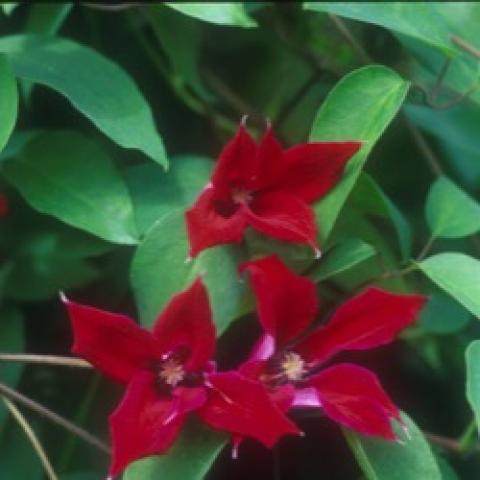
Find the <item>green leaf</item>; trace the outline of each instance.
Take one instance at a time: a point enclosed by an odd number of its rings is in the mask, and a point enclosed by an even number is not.
[[[456,301],[449,296],[442,293],[438,293],[431,296],[427,304],[422,310],[421,315],[419,320],[419,324],[423,331],[430,333],[441,334],[450,334],[458,332],[467,325],[471,318],[471,314]]]
[[[442,253],[430,257],[418,263],[418,267],[435,283],[449,294],[467,309],[477,317],[480,317],[480,261],[467,255],[460,253]]]
[[[241,3],[232,3],[222,2],[216,3],[212,2],[190,3],[186,3],[162,2],[167,6],[176,10],[184,14],[204,21],[221,25],[226,25],[249,28],[257,26],[257,23],[251,18],[247,14],[244,7]]]
[[[238,247],[229,245],[208,249],[193,260],[187,262],[188,246],[185,228],[184,209],[169,213],[158,220],[138,247],[133,260],[131,272],[131,281],[140,314],[140,321],[147,326],[151,326],[158,315],[174,294],[188,287],[200,273],[203,277],[210,295],[215,323],[219,334],[226,330],[230,323],[244,311],[245,283],[240,281],[237,271],[237,265],[243,258]]]
[[[29,33],[33,33],[50,35],[54,35],[61,26],[70,12],[74,4],[67,2],[63,2],[58,4],[54,3],[31,4],[25,26],[25,30]]]
[[[93,122],[99,129],[122,147],[140,150],[164,167],[168,165],[162,141],[156,130],[150,107],[131,78],[118,66],[92,49],[67,39],[33,35],[17,35],[0,39],[0,51],[8,54],[13,70],[18,77],[50,87],[66,97],[76,108]]]
[[[321,239],[323,243],[329,235],[340,211],[355,183],[365,163],[369,153],[402,104],[407,93],[409,84],[390,69],[380,66],[369,66],[357,70],[344,77],[330,93],[316,116],[310,135],[310,141],[337,141],[360,140],[365,143],[359,152],[348,162],[344,176],[332,191],[315,206],[315,211]]]
[[[318,263],[309,276],[313,281],[318,282],[329,278],[354,266],[375,255],[375,249],[369,244],[358,239],[349,239],[335,246],[326,253]]]
[[[480,433],[480,340],[476,340],[471,342],[465,352],[466,362],[466,393],[467,399],[474,413],[478,429]]]
[[[111,242],[125,244],[135,244],[137,236],[132,204],[126,185],[111,160],[97,144],[74,132],[51,132],[36,136],[28,143],[17,157],[8,159],[4,163],[4,173],[9,182],[17,188],[28,203],[38,211],[51,215],[70,225],[82,229]]]
[[[426,216],[433,237],[439,237],[456,238],[470,235],[480,230],[480,205],[473,199],[446,177],[440,177],[432,186],[428,194],[426,205]]]
[[[176,208],[186,208],[190,206],[204,187],[208,183],[213,162],[205,157],[189,156],[172,157],[169,171],[165,172],[153,163],[133,166],[126,171],[126,180],[132,196],[138,230],[143,235],[158,219]]]
[[[348,18],[381,26],[394,31],[413,37],[437,48],[448,54],[454,54],[456,50],[450,39],[450,33],[443,19],[429,2],[363,2],[359,3],[353,2],[308,2],[303,5],[306,9],[333,14]]]
[[[0,6],[5,14],[6,15],[10,15],[13,11],[18,5],[18,2],[5,2],[4,4],[3,2]]]
[[[19,353],[23,352],[25,348],[23,319],[20,311],[11,307],[3,307],[0,311],[0,352],[5,353]],[[19,363],[0,362],[0,381],[14,388],[19,381],[23,370],[23,365]],[[0,437],[3,430],[5,421],[8,415],[7,410],[0,404]]]
[[[402,418],[408,428],[410,439],[398,428],[397,433],[402,440],[402,444],[371,437],[365,437],[357,434],[352,431],[344,430],[347,441],[356,458],[359,465],[367,480],[443,480],[434,456],[427,442],[421,432],[415,424],[406,414],[402,413]]]
[[[17,119],[18,107],[18,93],[16,81],[9,64],[8,59],[5,55],[0,54],[0,152],[6,144],[14,128]]]
[[[185,429],[172,448],[167,454],[138,461],[128,467],[124,474],[123,480],[153,480],[157,479],[202,480],[209,470],[218,454],[226,443],[225,436],[205,427],[195,424],[189,424]]]

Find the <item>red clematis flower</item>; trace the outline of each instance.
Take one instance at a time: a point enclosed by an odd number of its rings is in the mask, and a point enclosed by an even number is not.
[[[399,411],[386,394],[376,376],[366,369],[350,363],[343,363],[322,368],[325,363],[340,351],[368,349],[391,342],[399,332],[415,320],[426,299],[420,295],[398,295],[376,288],[369,288],[339,307],[326,325],[317,328],[305,335],[305,331],[316,316],[319,304],[314,283],[292,272],[275,255],[242,264],[239,270],[248,272],[257,301],[260,321],[264,330],[263,336],[256,346],[249,361],[241,367],[240,372],[250,378],[260,379],[270,390],[278,407],[284,411],[296,406],[322,408],[326,416],[339,423],[363,434],[392,439],[396,437],[391,425],[391,419],[400,420]],[[294,391],[288,399],[285,394],[285,385],[294,386]],[[242,438],[237,435],[234,440],[237,444]]]
[[[304,143],[283,151],[269,126],[258,146],[247,132],[243,121],[236,135],[223,149],[209,183],[201,193],[192,208],[185,213],[190,247],[190,256],[194,257],[203,250],[218,244],[240,242],[248,225],[266,235],[285,241],[309,244],[318,253],[314,215],[309,204],[325,195],[340,179],[346,162],[357,152],[362,144],[354,142]]]
[[[126,392],[121,402],[109,419],[113,448],[110,477],[117,475],[131,462],[147,456],[166,452],[176,439],[189,413],[200,409],[208,423],[221,430],[255,438],[269,445],[285,434],[298,432],[295,426],[275,405],[262,384],[233,372],[217,373],[211,360],[215,346],[215,332],[207,292],[201,280],[197,279],[188,289],[174,296],[157,320],[151,332],[141,328],[127,317],[72,302],[64,298],[72,324],[74,335],[73,352],[84,358],[109,377],[127,385]],[[252,423],[252,410],[260,411],[263,416],[262,422]],[[247,392],[251,392],[255,398],[248,397]]]

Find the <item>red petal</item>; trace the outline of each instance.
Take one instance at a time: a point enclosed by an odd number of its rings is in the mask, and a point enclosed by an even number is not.
[[[203,250],[216,245],[228,243],[237,243],[242,240],[247,221],[245,216],[243,207],[239,206],[237,210],[228,217],[219,214],[215,207],[215,192],[213,187],[207,187],[200,195],[191,209],[186,212],[186,219],[187,229],[190,247],[189,256],[194,257]]]
[[[251,210],[246,209],[246,213],[248,222],[252,227],[265,234],[284,241],[309,244],[314,250],[318,250],[316,239],[316,228],[313,210],[302,200],[296,196],[287,193],[279,192],[272,192],[258,195],[251,204]]]
[[[274,336],[279,345],[283,346],[301,333],[313,320],[318,310],[318,299],[315,284],[310,280],[295,273],[287,268],[284,263],[275,256],[270,256],[256,260],[243,263],[239,268],[240,272],[246,270],[250,275],[250,279],[257,301],[260,322],[267,333]]]
[[[183,367],[188,371],[193,371],[203,368],[213,355],[215,347],[215,327],[212,320],[212,316],[207,291],[199,277],[189,288],[173,296],[169,303],[156,321],[153,330],[153,334],[164,352],[173,352],[176,348],[188,348],[189,356]]]
[[[117,475],[131,462],[147,456],[163,453],[170,448],[178,435],[185,419],[185,415],[171,415],[174,407],[174,400],[160,397],[154,388],[155,376],[146,372],[134,376],[120,404],[110,417],[110,426],[113,449],[110,473],[112,477]]]
[[[296,347],[297,351],[309,361],[323,362],[338,352],[346,350],[364,350],[391,342],[399,332],[414,322],[426,300],[425,296],[417,295],[403,295],[395,294],[376,288],[369,288],[345,303],[337,309],[332,318],[326,326],[321,327],[304,341]]]
[[[281,436],[288,434],[301,434],[296,425],[285,416],[270,397],[265,388],[261,383],[246,378],[235,372],[211,374],[208,379],[211,385],[211,389],[207,403],[199,412],[200,417],[211,427],[228,432],[237,436],[253,437],[268,447],[272,447]]]
[[[82,357],[91,363],[106,375],[122,383],[128,382],[135,373],[150,366],[152,361],[159,358],[161,353],[157,344],[151,333],[141,328],[126,316],[112,313],[91,307],[75,303],[65,299],[64,302],[67,308],[73,329],[74,341],[72,352]]]
[[[241,124],[235,136],[224,148],[220,155],[217,163],[212,175],[211,180],[214,187],[223,191],[224,189],[228,190],[232,184],[239,186],[245,186],[250,185],[252,179],[256,173],[257,165],[257,146],[255,142],[248,133],[243,124]]]
[[[362,434],[377,436],[392,440],[396,438],[391,426],[391,418],[400,419],[398,410],[384,391],[376,376],[367,369],[351,364],[346,363],[333,366],[322,371],[309,380],[309,384],[316,389],[326,415],[333,420]]]
[[[309,203],[324,195],[335,186],[341,177],[346,163],[361,147],[361,142],[339,142],[337,143],[307,143],[295,146],[287,150],[284,154],[287,167],[285,173],[276,185],[276,189],[296,195]]]

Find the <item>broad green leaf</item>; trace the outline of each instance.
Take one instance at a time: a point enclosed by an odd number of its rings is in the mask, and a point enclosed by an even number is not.
[[[5,353],[22,353],[25,348],[23,319],[20,311],[11,307],[3,307],[0,311],[0,352]],[[0,382],[4,383],[13,388],[16,386],[19,381],[24,366],[20,363],[0,362]],[[1,436],[8,413],[2,404],[0,404],[0,436]]]
[[[462,253],[442,253],[430,257],[418,263],[418,267],[435,283],[476,316],[480,318],[480,261]]]
[[[310,141],[338,141],[359,140],[365,142],[360,151],[348,162],[345,173],[342,179],[328,195],[315,205],[315,211],[321,239],[323,243],[329,235],[340,211],[355,183],[365,163],[369,153],[402,104],[410,85],[390,69],[380,66],[369,66],[357,70],[344,77],[330,93],[316,116],[310,135]]]
[[[66,97],[76,108],[93,122],[99,129],[122,147],[140,150],[166,168],[167,161],[162,141],[155,128],[151,110],[145,99],[133,81],[121,68],[92,49],[68,39],[34,35],[16,35],[0,39],[0,52],[4,52],[8,55],[14,72],[18,77],[50,87]]]
[[[51,215],[72,226],[82,229],[111,242],[125,244],[135,244],[137,235],[132,205],[127,187],[112,161],[98,145],[77,133],[71,132],[51,132],[36,136],[25,147],[17,157],[7,159],[4,163],[4,173],[9,182],[17,188],[29,204],[38,211]]]
[[[202,480],[209,470],[218,454],[226,443],[226,439],[224,435],[196,424],[188,425],[172,448],[167,454],[138,461],[129,466],[124,474],[123,480],[153,480],[157,479],[174,480]]]
[[[415,38],[440,49],[445,53],[450,54],[455,53],[455,49],[450,39],[450,32],[442,17],[437,13],[434,7],[427,2],[305,2],[304,8],[311,10],[333,14],[348,18],[381,26],[386,28]]]
[[[132,196],[138,230],[143,235],[159,218],[177,208],[186,208],[192,205],[199,193],[208,183],[213,162],[205,157],[189,156],[180,156],[171,159],[169,171],[167,172],[154,164],[145,164],[132,167],[126,171],[126,180]]]
[[[365,437],[348,430],[344,430],[347,441],[354,454],[366,480],[442,480],[442,476],[430,447],[419,429],[407,415],[403,413],[402,417],[408,429],[410,438],[398,428],[397,432],[402,440],[402,444],[371,437]]]
[[[15,131],[10,137],[8,142],[4,148],[0,153],[0,165],[5,159],[17,156],[28,143],[36,136],[42,132],[34,130],[27,130],[23,131]]]
[[[441,293],[437,293],[431,296],[427,304],[422,310],[421,315],[419,320],[419,324],[423,331],[438,334],[451,334],[459,331],[467,325],[471,318],[471,314],[456,301],[446,294]]]
[[[477,428],[480,433],[480,340],[472,341],[465,352],[466,360],[466,395],[469,403],[474,413],[477,424]]]
[[[141,323],[149,327],[174,294],[188,287],[198,275],[202,275],[210,294],[215,323],[219,334],[226,330],[229,324],[244,311],[245,283],[240,281],[237,271],[237,265],[243,258],[237,246],[222,246],[205,250],[196,259],[187,261],[188,243],[185,229],[184,210],[180,209],[166,215],[157,221],[138,248],[133,260],[131,272],[131,281],[139,310]]]
[[[473,199],[446,177],[440,177],[432,186],[428,194],[426,205],[426,217],[433,237],[439,237],[456,238],[470,235],[480,230],[480,205]]]
[[[325,256],[321,258],[317,265],[309,275],[313,281],[318,282],[329,278],[354,266],[375,255],[375,249],[369,244],[358,239],[349,239],[335,246],[326,252]]]
[[[164,4],[184,14],[204,21],[221,25],[228,25],[248,28],[257,26],[256,22],[248,16],[242,3],[218,2],[219,3],[209,2],[194,3],[182,2],[164,2]]]
[[[18,107],[18,93],[16,81],[9,64],[8,58],[4,55],[0,53],[0,152],[7,142],[13,130],[17,119]]]

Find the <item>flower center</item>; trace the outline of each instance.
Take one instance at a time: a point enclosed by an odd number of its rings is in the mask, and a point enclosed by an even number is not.
[[[185,372],[183,366],[179,362],[172,358],[169,358],[162,363],[159,369],[158,374],[159,379],[166,383],[168,386],[174,387],[185,379]]]
[[[287,352],[284,357],[281,363],[281,367],[285,376],[289,379],[287,380],[296,381],[301,380],[305,372],[305,363],[301,356],[296,353],[292,352]]]
[[[253,198],[253,192],[244,188],[238,187],[236,187],[232,189],[232,201],[236,204],[248,204],[252,202]]]

